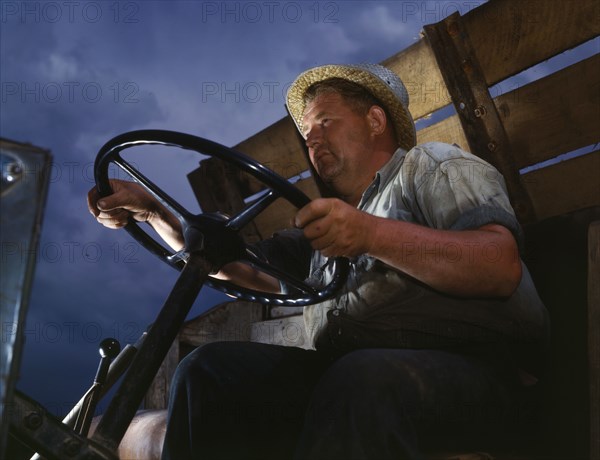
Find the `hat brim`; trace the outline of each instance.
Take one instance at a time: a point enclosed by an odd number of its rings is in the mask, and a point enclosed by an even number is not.
[[[375,75],[368,71],[359,67],[340,65],[325,65],[305,71],[293,82],[288,91],[286,103],[289,111],[298,129],[302,132],[303,118],[305,107],[304,95],[308,88],[318,82],[332,78],[339,78],[353,82],[364,87],[384,105],[392,120],[399,145],[409,151],[416,143],[416,134],[414,122],[408,108],[404,106],[388,85]]]

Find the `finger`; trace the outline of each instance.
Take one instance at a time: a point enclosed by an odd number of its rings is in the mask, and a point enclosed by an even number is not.
[[[97,217],[100,212],[100,211],[97,207],[97,202],[99,197],[98,194],[96,187],[92,187],[94,188],[90,189],[87,195],[87,203],[89,212],[96,217]]]
[[[119,220],[111,220],[97,219],[100,224],[110,229],[120,229],[126,226],[129,222],[127,221],[124,222]]]
[[[307,225],[303,229],[303,233],[306,238],[312,241],[313,240],[324,237],[331,230],[328,222],[326,218],[319,218],[312,221]]]
[[[299,228],[303,228],[313,221],[325,216],[330,213],[333,207],[333,203],[331,199],[315,199],[299,210],[295,217],[294,222],[295,227]]]
[[[121,208],[117,208],[113,210],[104,211],[100,211],[98,217],[103,218],[109,218],[128,217],[131,213],[125,209]]]
[[[137,211],[137,204],[135,200],[135,196],[127,187],[119,186],[115,186],[118,184],[113,184],[113,193],[107,196],[98,198],[97,207],[102,211],[109,211],[119,209],[126,209],[129,211]]]
[[[112,228],[121,228],[129,223],[130,213],[126,211],[121,209],[121,210],[112,211],[108,212],[100,212],[96,219],[101,224],[107,227]]]
[[[105,197],[99,198],[96,204],[99,210],[104,211],[109,211],[121,208],[123,208],[125,204],[116,193]]]
[[[331,237],[331,235],[324,235],[323,237],[311,240],[311,247],[315,250],[322,252],[325,256],[324,252],[327,252],[327,250],[334,250],[335,246],[335,238]]]

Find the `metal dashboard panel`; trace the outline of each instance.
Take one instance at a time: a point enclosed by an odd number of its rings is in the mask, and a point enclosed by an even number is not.
[[[28,144],[24,144],[0,138],[1,179],[0,196],[0,299],[1,329],[0,352],[0,416],[1,420],[0,443],[0,457],[4,458],[4,450],[7,443],[8,421],[8,412],[11,408],[12,397],[19,371],[23,344],[23,336],[29,296],[36,258],[37,248],[48,185],[48,173],[51,162],[50,151]]]

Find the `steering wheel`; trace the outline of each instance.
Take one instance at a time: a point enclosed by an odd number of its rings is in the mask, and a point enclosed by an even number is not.
[[[162,130],[139,130],[125,133],[111,139],[98,152],[94,167],[95,182],[100,196],[106,196],[112,193],[108,175],[109,164],[114,163],[127,173],[178,218],[182,227],[185,244],[183,250],[176,253],[165,248],[132,220],[125,228],[140,244],[169,265],[179,270],[183,268],[186,259],[193,252],[201,252],[217,270],[229,262],[241,261],[249,264],[285,284],[293,292],[288,294],[273,294],[242,287],[231,282],[209,277],[205,283],[211,287],[243,300],[258,302],[269,305],[290,306],[302,306],[317,303],[334,296],[346,280],[349,269],[347,258],[338,258],[331,260],[335,266],[332,281],[324,287],[315,287],[283,271],[254,253],[251,247],[247,245],[239,234],[240,229],[252,220],[278,198],[282,197],[299,209],[311,201],[307,196],[285,179],[248,156],[210,140],[178,132]],[[252,175],[267,187],[267,191],[232,218],[219,213],[192,214],[120,156],[120,151],[140,145],[155,145],[172,146],[219,158]]]

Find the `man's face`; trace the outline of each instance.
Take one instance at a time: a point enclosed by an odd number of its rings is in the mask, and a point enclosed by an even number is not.
[[[306,141],[310,160],[322,180],[339,192],[345,192],[348,186],[361,184],[366,180],[370,181],[372,168],[368,167],[369,159],[369,144],[370,134],[367,115],[359,115],[338,93],[325,93],[318,96],[307,104],[304,113],[302,134]]]

